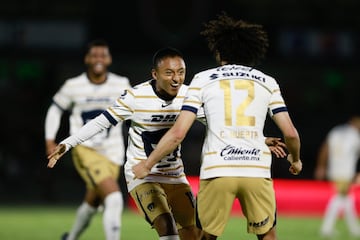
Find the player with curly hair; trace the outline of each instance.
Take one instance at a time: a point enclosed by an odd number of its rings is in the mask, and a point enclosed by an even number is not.
[[[275,193],[271,176],[271,164],[272,158],[269,148],[264,141],[263,131],[267,113],[271,117],[282,132],[289,154],[287,158],[290,163],[289,171],[293,174],[299,174],[302,169],[302,162],[300,158],[300,139],[297,131],[292,122],[278,84],[274,78],[254,68],[264,57],[269,44],[267,35],[262,26],[231,18],[224,13],[216,19],[209,21],[201,33],[207,40],[210,49],[220,66],[196,74],[192,80],[187,93],[180,113],[175,123],[162,138],[147,160],[133,167],[133,171],[138,178],[146,177],[154,165],[165,155],[170,153],[182,142],[195,119],[197,111],[203,107],[207,124],[207,131],[202,150],[202,162],[200,172],[200,184],[197,199],[197,208],[198,224],[203,230],[202,239],[211,240],[215,239],[222,234],[229,218],[234,199],[239,199],[243,212],[247,220],[247,231],[257,235],[258,240],[276,240],[276,210]]]

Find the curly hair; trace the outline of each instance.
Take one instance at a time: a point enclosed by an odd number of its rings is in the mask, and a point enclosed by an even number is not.
[[[210,22],[204,24],[205,28],[200,34],[206,38],[210,51],[215,55],[219,54],[220,60],[225,61],[230,64],[241,64],[249,66],[255,66],[264,58],[269,45],[267,33],[266,32],[261,25],[249,23],[242,20],[236,20],[230,17],[224,12],[217,17],[217,19],[209,21]]]

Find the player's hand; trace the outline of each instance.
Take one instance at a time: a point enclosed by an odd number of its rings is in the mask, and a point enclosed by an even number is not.
[[[287,159],[290,163],[291,165],[289,169],[290,172],[294,175],[298,175],[302,170],[302,161],[299,159],[296,161],[295,162],[291,154],[289,154],[287,158]]]
[[[47,167],[49,168],[53,168],[54,166],[60,158],[64,155],[66,151],[66,147],[65,144],[61,144],[57,146],[56,146],[55,150],[47,157],[49,161]]]
[[[286,149],[286,145],[285,143],[281,141],[281,138],[269,137],[268,136],[265,140],[265,142],[268,146],[271,152],[278,158],[284,158],[288,155],[287,154],[285,150]]]
[[[142,179],[149,175],[150,171],[150,170],[146,165],[144,160],[142,161],[141,162],[137,164],[132,167],[132,172],[134,173],[135,177],[135,178]]]
[[[58,144],[54,141],[56,140],[47,140],[45,141],[46,149],[46,155],[50,155],[55,149],[57,145]]]

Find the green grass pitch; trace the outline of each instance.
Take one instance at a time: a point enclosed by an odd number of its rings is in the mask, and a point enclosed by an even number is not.
[[[60,239],[61,234],[70,228],[76,211],[76,206],[0,206],[0,240],[55,240]],[[321,222],[321,218],[317,217],[288,217],[279,215],[278,220],[277,228],[279,240],[316,240],[323,239],[318,235]],[[155,232],[145,221],[142,217],[133,211],[125,209],[122,219],[122,240],[156,240],[158,238]],[[227,239],[232,240],[238,239],[241,240],[256,240],[255,236],[246,233],[245,219],[241,216],[233,216],[229,222],[223,235],[217,239],[223,240]],[[99,240],[104,239],[102,224],[101,213],[98,213],[92,221],[90,226],[79,240]],[[331,240],[350,240],[357,239],[351,237],[347,232],[343,219],[337,222],[337,234]]]

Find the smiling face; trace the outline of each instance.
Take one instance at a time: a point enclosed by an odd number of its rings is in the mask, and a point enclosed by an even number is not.
[[[88,69],[88,73],[93,76],[99,76],[103,75],[107,73],[107,69],[112,62],[112,60],[108,47],[104,46],[93,46],[86,55],[85,58],[85,64],[87,65]]]
[[[152,76],[156,81],[156,89],[158,93],[164,96],[172,97],[176,96],[181,86],[184,83],[186,70],[184,59],[178,56],[173,57],[165,57],[160,61],[158,63],[155,69],[152,70]]]

